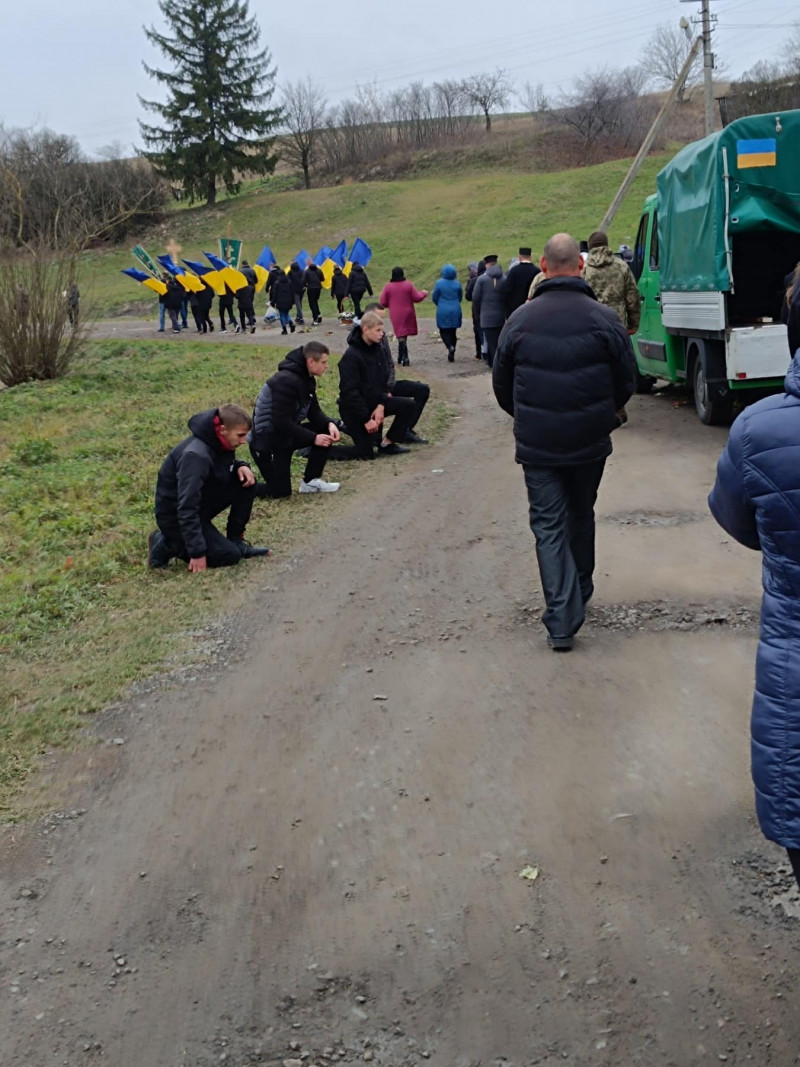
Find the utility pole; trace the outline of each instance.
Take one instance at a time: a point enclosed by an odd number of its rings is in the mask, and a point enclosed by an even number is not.
[[[693,19],[692,21],[701,23],[701,33],[703,45],[704,89],[705,135],[712,134],[714,127],[713,104],[713,80],[714,56],[711,47],[712,26],[716,21],[716,16],[710,13],[710,0],[701,0],[701,14],[699,20]],[[681,0],[681,2],[695,2],[695,0]]]

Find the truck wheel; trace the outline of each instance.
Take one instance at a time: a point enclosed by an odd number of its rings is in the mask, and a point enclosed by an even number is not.
[[[641,374],[637,366],[635,376],[635,390],[637,394],[644,395],[651,393],[656,383],[656,379],[650,376]]]
[[[704,360],[699,353],[694,361],[693,376],[694,398],[696,410],[701,422],[707,425],[726,425],[730,423],[732,412],[732,397],[728,395],[720,396],[715,383],[709,384],[707,380]]]

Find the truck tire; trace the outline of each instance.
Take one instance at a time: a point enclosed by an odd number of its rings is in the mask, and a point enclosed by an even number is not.
[[[706,425],[726,425],[730,423],[732,414],[733,399],[729,391],[722,392],[716,382],[709,383],[707,379],[707,369],[706,352],[697,350],[693,363],[692,381],[693,385],[695,406],[699,419]]]
[[[635,393],[642,395],[646,395],[651,393],[656,383],[656,378],[642,374],[637,367],[635,373]]]

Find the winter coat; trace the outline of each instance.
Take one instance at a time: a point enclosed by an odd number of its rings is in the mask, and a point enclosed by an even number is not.
[[[437,281],[432,292],[432,301],[436,307],[436,324],[438,329],[456,329],[462,326],[462,316],[461,303],[463,292],[461,284],[457,279],[457,273],[454,266],[447,264],[442,268],[441,277]]]
[[[235,459],[235,452],[224,449],[214,429],[214,419],[219,409],[212,409],[192,416],[188,424],[191,434],[169,452],[159,471],[155,495],[155,513],[158,526],[162,529],[178,529],[191,559],[206,556],[207,547],[202,528],[203,520],[210,520],[218,509],[219,500],[225,496],[232,481],[238,482],[237,468],[247,465]]]
[[[305,288],[310,291],[320,292],[323,286],[324,277],[321,270],[316,264],[310,264],[305,270],[303,279]]]
[[[375,408],[389,398],[384,357],[379,344],[367,344],[362,337],[360,326],[355,326],[348,337],[348,346],[339,363],[340,390],[338,404],[340,412],[345,420],[353,419],[362,424],[368,422]]]
[[[472,294],[473,314],[482,329],[502,327],[505,321],[505,306],[502,285],[503,273],[498,264],[491,264],[486,270],[476,281]]]
[[[248,266],[241,268],[241,272],[247,280],[248,284],[254,288],[258,285],[258,281],[256,273],[252,267]]]
[[[547,467],[574,465],[597,461],[611,454],[610,432],[620,425],[618,414],[634,391],[634,359],[630,340],[616,313],[597,301],[588,285],[577,277],[553,277],[537,287],[534,298],[511,316],[501,334],[493,366],[493,388],[500,406],[513,416],[517,463]]]
[[[473,299],[474,288],[478,278],[482,276],[485,271],[485,262],[482,260],[475,265],[475,272],[472,271],[472,264],[470,264],[470,276],[467,283],[464,296],[465,300],[471,303]],[[478,314],[473,303],[471,312],[474,323],[478,324]]]
[[[349,288],[349,281],[347,276],[343,272],[339,271],[332,274],[331,287],[331,295],[333,299],[343,299],[348,296]]]
[[[316,393],[317,378],[308,372],[303,346],[288,353],[280,363],[277,371],[262,387],[257,398],[253,415],[253,427],[247,439],[258,452],[303,448],[314,444],[316,433],[327,433],[331,420],[321,409]],[[308,421],[310,428],[302,426]]]
[[[304,271],[298,266],[291,266],[288,272],[288,276],[292,285],[292,292],[297,295],[302,295],[304,291]]]
[[[530,288],[534,278],[540,273],[540,268],[534,264],[526,261],[517,263],[509,270],[504,279],[501,286],[504,300],[506,317],[510,316],[515,310],[527,301]]]
[[[203,290],[197,293],[197,305],[200,310],[209,311],[212,307],[215,294],[214,290],[208,285],[204,283]]]
[[[255,286],[250,284],[237,290],[236,295],[238,306],[245,309],[253,307],[255,295]]]
[[[790,355],[793,356],[800,348],[800,282],[795,287],[790,302],[784,301],[785,313],[785,319],[787,326],[787,333]]]
[[[592,289],[598,300],[616,311],[627,330],[634,331],[638,329],[641,312],[641,303],[637,283],[630,269],[625,262],[614,254],[608,246],[602,246],[590,250],[581,275]]]
[[[186,291],[183,287],[174,277],[167,285],[167,292],[164,297],[164,303],[167,310],[180,311],[187,295]]]
[[[373,291],[366,273],[360,264],[354,264],[349,275],[347,291],[346,295],[361,298],[366,293],[373,296]]]
[[[800,355],[795,354],[785,379],[785,393],[760,400],[747,408],[736,419],[718,464],[716,483],[709,497],[709,506],[718,523],[742,545],[762,552],[763,601],[751,722],[751,762],[759,822],[766,837],[787,848],[800,849],[800,519],[796,505],[800,495]]]
[[[294,306],[294,293],[291,281],[286,274],[275,275],[271,289],[271,303],[276,307],[279,312],[289,313]]]
[[[382,306],[388,309],[393,331],[398,338],[405,338],[411,336],[416,336],[418,332],[416,315],[414,305],[425,299],[425,294],[415,288],[413,284],[407,280],[390,282],[384,286],[379,299]]]

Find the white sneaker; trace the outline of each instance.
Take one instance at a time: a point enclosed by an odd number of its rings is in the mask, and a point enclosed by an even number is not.
[[[307,483],[301,480],[299,488],[299,493],[329,493],[338,491],[340,487],[340,483],[326,481],[321,478],[316,478]]]

